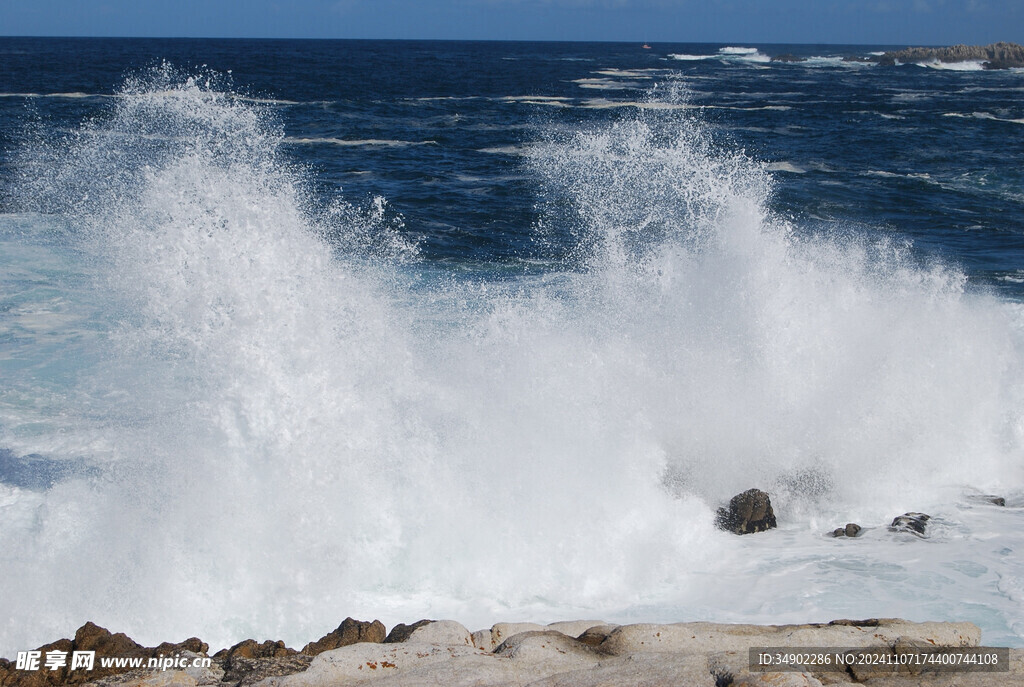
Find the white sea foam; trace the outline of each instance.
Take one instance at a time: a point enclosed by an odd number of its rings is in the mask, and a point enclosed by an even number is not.
[[[970,60],[954,62],[947,62],[936,60],[932,61],[916,63],[920,66],[938,70],[955,71],[980,71],[984,70],[984,61],[978,60]]]
[[[825,620],[839,616],[966,617],[985,626],[992,641],[1020,643],[1023,511],[958,503],[966,487],[1021,491],[1024,402],[1020,313],[989,296],[966,293],[963,273],[944,265],[918,262],[907,245],[809,233],[768,213],[772,179],[763,165],[719,147],[671,94],[616,122],[543,137],[529,152],[528,169],[544,202],[545,224],[578,237],[577,253],[563,269],[520,281],[425,277],[380,198],[362,210],[305,196],[306,182],[278,154],[284,135],[263,110],[166,70],[129,86],[110,112],[58,146],[28,150],[22,162],[39,177],[20,192],[78,237],[67,249],[98,275],[64,294],[71,302],[99,305],[106,328],[66,392],[83,403],[52,401],[66,423],[107,442],[100,479],[68,479],[43,492],[0,489],[0,594],[11,622],[0,626],[0,654],[25,649],[69,633],[88,618],[147,643],[197,634],[216,647],[250,636],[282,638],[294,646],[319,636],[348,615],[394,622],[445,616],[479,627],[497,620],[601,615],[610,620]],[[783,528],[757,537],[734,537],[712,527],[715,506],[750,485],[771,489]],[[941,524],[927,543],[889,532],[882,525],[908,509],[929,510]],[[862,539],[839,542],[822,533],[851,519],[872,527]],[[20,451],[49,446],[50,437],[23,434]],[[14,369],[14,385],[32,385],[32,374]],[[47,247],[23,231],[25,245]]]
[[[697,61],[701,60],[714,59],[718,57],[718,55],[702,55],[680,54],[669,54],[668,57],[672,59],[684,61]]]
[[[580,87],[587,89],[610,90],[622,90],[643,88],[645,84],[639,82],[621,81],[610,78],[580,78],[572,81]]]
[[[719,53],[725,55],[755,55],[759,51],[755,48],[745,47],[727,46],[719,49]]]
[[[799,174],[803,174],[807,172],[805,168],[797,166],[790,162],[783,161],[769,164],[767,168],[770,171],[778,171]]]

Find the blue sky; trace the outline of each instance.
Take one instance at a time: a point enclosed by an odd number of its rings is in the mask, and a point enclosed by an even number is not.
[[[390,38],[692,42],[866,43],[907,45],[984,44],[1000,40],[1024,43],[1024,0],[0,0],[0,35],[168,36],[189,37]]]

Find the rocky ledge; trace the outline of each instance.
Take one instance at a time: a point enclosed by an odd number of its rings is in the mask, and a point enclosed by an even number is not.
[[[334,631],[298,652],[280,642],[247,640],[208,657],[208,647],[198,639],[151,648],[142,647],[121,633],[114,635],[90,622],[77,632],[74,640],[64,639],[41,648],[43,652],[89,647],[98,656],[135,657],[173,656],[174,664],[165,669],[142,668],[111,671],[19,669],[15,663],[0,659],[1,687],[40,687],[69,684],[135,687],[207,686],[314,687],[472,686],[589,687],[627,685],[709,687],[801,686],[805,687],[869,685],[876,687],[985,687],[992,685],[1024,687],[1024,650],[1000,650],[1003,672],[969,672],[909,665],[898,657],[911,654],[940,655],[967,654],[980,643],[980,630],[971,623],[915,623],[899,619],[839,620],[824,624],[767,626],[702,623],[612,625],[599,621],[578,621],[549,624],[503,623],[472,633],[457,622],[424,620],[395,627],[386,637],[382,623],[347,619]],[[812,667],[789,671],[751,669],[751,649],[769,648],[871,648],[874,661],[837,670]]]
[[[981,61],[986,69],[1024,68],[1024,46],[1006,42],[1000,42],[985,46],[974,46],[960,45],[938,48],[911,47],[903,50],[886,52],[878,60],[879,64],[886,65],[935,62],[952,63],[971,61]]]

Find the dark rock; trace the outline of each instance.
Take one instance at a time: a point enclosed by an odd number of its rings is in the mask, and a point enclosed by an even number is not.
[[[935,62],[952,63],[968,61],[982,61],[987,69],[999,69],[1024,67],[1024,46],[1005,42],[1000,42],[985,46],[974,46],[960,45],[938,48],[926,48],[918,47],[884,53],[879,60],[879,64],[892,65],[899,63],[918,63]]]
[[[930,519],[930,515],[914,512],[908,512],[903,515],[895,517],[889,528],[890,530],[907,532],[922,537],[926,535],[927,523]]]
[[[776,518],[773,511],[768,494],[758,489],[751,489],[733,497],[730,501],[728,508],[720,508],[717,513],[716,524],[719,528],[738,534],[745,534],[768,530],[777,526]]]
[[[384,640],[384,643],[400,643],[406,641],[415,630],[434,621],[432,620],[424,619],[416,622],[410,625],[399,624],[394,627]]]
[[[223,656],[219,651],[218,656],[229,663],[233,660],[239,658],[253,659],[260,658],[272,658],[292,656],[298,653],[295,649],[288,648],[282,640],[267,640],[262,643],[258,643],[252,639],[246,639],[229,648]]]
[[[251,658],[240,656],[233,657],[230,661],[230,667],[226,668],[221,684],[232,684],[238,686],[250,685],[269,677],[277,677],[294,674],[305,671],[312,662],[313,657],[305,654],[295,653],[290,655],[269,657]]]
[[[209,649],[209,645],[198,638],[193,637],[178,643],[170,643],[166,642],[162,643],[153,649],[153,656],[169,656],[187,651],[197,654],[201,654],[205,655]]]
[[[837,537],[850,537],[850,538],[859,536],[862,529],[860,526],[854,523],[848,523],[845,527],[836,529],[832,532],[832,536]]]
[[[364,621],[358,621],[348,616],[337,629],[314,642],[310,642],[301,650],[302,654],[314,656],[326,651],[361,642],[382,643],[386,638],[386,628],[378,619],[372,622]]]
[[[805,62],[808,59],[801,57],[788,53],[780,55],[774,56],[771,59],[772,62],[795,63]]]

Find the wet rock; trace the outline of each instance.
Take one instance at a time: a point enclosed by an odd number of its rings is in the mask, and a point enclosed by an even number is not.
[[[386,638],[386,628],[378,619],[371,622],[365,621],[358,621],[348,616],[335,630],[316,641],[307,644],[300,653],[313,656],[323,652],[360,642],[382,643]]]
[[[750,489],[731,498],[728,508],[720,508],[717,513],[716,524],[719,528],[738,534],[745,534],[764,531],[776,527],[777,523],[768,494],[758,489]]]
[[[1004,497],[988,494],[976,494],[974,495],[970,495],[966,498],[971,501],[988,505],[994,505],[1002,507],[1006,507],[1006,501]]]
[[[904,532],[908,532],[917,536],[922,537],[926,536],[927,523],[930,519],[930,515],[916,512],[909,512],[894,518],[889,528],[891,531]]]
[[[771,58],[771,62],[794,63],[806,62],[808,59],[801,57],[788,53],[784,54],[778,55]]]
[[[859,536],[862,529],[857,523],[847,523],[845,527],[835,529],[832,533],[832,537],[849,537],[851,538]]]

